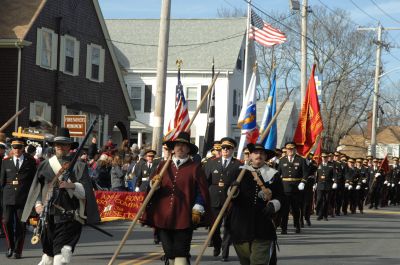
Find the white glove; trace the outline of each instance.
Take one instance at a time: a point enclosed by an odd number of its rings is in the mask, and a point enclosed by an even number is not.
[[[360,184],[359,186],[358,184],[356,187],[356,190],[360,190],[361,188]]]
[[[135,192],[139,192],[140,191],[139,187],[136,187],[135,190]]]
[[[376,172],[375,177],[377,177],[381,176],[381,173],[377,173]]]
[[[348,188],[349,187],[349,183],[345,183],[345,188]]]
[[[385,186],[388,182],[389,181],[385,180],[384,182]]]
[[[400,184],[400,181],[397,183]]]
[[[337,189],[337,183],[333,183],[332,188],[333,189]]]
[[[298,189],[302,191],[303,190],[304,190],[305,185],[302,181],[300,184],[299,182]]]
[[[363,178],[362,183],[366,183],[367,181],[368,180],[364,179]]]
[[[352,188],[352,185],[349,185],[348,188],[348,190],[352,190],[353,186]]]
[[[365,187],[365,190],[368,190],[368,187]]]
[[[393,183],[390,185],[393,187],[396,185]]]
[[[392,185],[388,182],[387,185],[389,187]]]
[[[317,187],[317,184],[314,184],[313,187],[313,191],[315,191]]]

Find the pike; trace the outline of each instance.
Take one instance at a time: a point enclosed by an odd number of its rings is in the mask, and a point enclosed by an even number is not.
[[[171,153],[161,170],[160,175],[159,173],[160,178],[156,180],[146,197],[141,206],[139,210],[125,234],[119,245],[108,264],[108,265],[112,265],[116,259],[123,247],[133,229],[137,222],[144,212],[149,202],[156,190],[156,187],[160,184],[163,175],[164,175],[172,160],[172,155]],[[198,106],[190,122],[184,131],[188,132],[192,124],[205,101],[208,95],[211,91],[220,73],[219,71],[214,77],[212,81]]]
[[[227,209],[231,200],[237,189],[237,186],[233,186],[228,194],[228,195],[216,219],[215,220],[213,225],[203,245],[199,255],[197,257],[195,263],[195,265],[199,264],[202,257],[219,223],[221,222],[223,215]],[[288,94],[285,99],[281,104],[279,108],[275,114],[272,118],[267,127],[264,131],[259,141],[257,142],[261,143],[264,141],[268,134],[273,124],[282,110],[284,106],[288,100],[293,90],[293,88]],[[239,175],[236,180],[237,183],[240,183],[244,176],[246,171],[246,169],[242,169]]]
[[[4,131],[21,113],[27,108],[25,107],[23,108],[17,112],[6,122],[0,127],[0,133]]]

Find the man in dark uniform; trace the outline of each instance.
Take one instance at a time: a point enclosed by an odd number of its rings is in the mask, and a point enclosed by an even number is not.
[[[372,160],[373,164],[369,171],[370,179],[369,183],[370,199],[370,204],[369,209],[373,208],[378,209],[379,201],[380,201],[381,189],[384,183],[385,176],[383,171],[379,166],[379,160],[375,158]]]
[[[344,176],[345,170],[347,166],[347,159],[346,155],[342,155],[340,154],[339,153],[340,157],[336,159],[334,155],[334,164],[336,179],[337,188],[336,189],[335,213],[336,216],[340,216],[344,199],[345,183],[345,178]]]
[[[10,258],[14,252],[14,257],[17,259],[21,258],[24,242],[26,228],[25,223],[21,221],[22,214],[29,190],[33,180],[36,170],[36,162],[32,157],[24,153],[24,141],[21,139],[14,139],[11,143],[13,156],[7,159],[2,161],[0,177],[0,181],[3,192],[3,228],[5,232],[8,246],[8,249],[6,253],[7,258]]]
[[[314,153],[310,153],[309,154],[306,160],[306,164],[308,168],[307,173],[308,176],[306,181],[304,190],[302,193],[302,204],[300,210],[301,215],[300,219],[301,227],[304,227],[304,219],[309,227],[310,225],[311,227],[311,222],[310,218],[312,211],[314,194],[313,187],[315,183],[315,173],[317,169],[317,162],[313,160]]]
[[[144,154],[144,158],[143,162],[139,163],[135,169],[135,173],[137,178],[135,191],[145,192],[148,191],[149,183],[149,178],[155,171],[157,167],[158,163],[153,163],[154,158],[156,154],[155,150],[148,149],[150,150],[146,150]]]
[[[389,173],[391,186],[390,189],[389,200],[390,198],[390,205],[395,205],[400,202],[399,201],[400,183],[400,173],[399,158],[397,157],[392,157],[393,163],[390,167]]]
[[[296,233],[300,233],[300,212],[301,196],[300,192],[304,190],[305,184],[307,180],[308,174],[308,169],[304,159],[296,154],[295,148],[296,146],[294,142],[289,142],[285,145],[286,151],[286,156],[281,159],[279,165],[279,172],[282,178],[285,193],[286,197],[286,201],[282,209],[282,223],[281,221],[282,234],[287,234],[287,226],[289,214],[289,210],[291,209],[294,221],[294,225],[296,229]]]
[[[278,171],[265,165],[265,161],[271,158],[275,155],[273,151],[265,149],[263,145],[259,144],[249,144],[248,148],[251,154],[251,164],[242,166],[247,170],[240,184],[234,181],[233,185],[238,185],[237,191],[233,197],[231,210],[228,217],[228,223],[230,227],[232,240],[241,265],[248,265],[252,264],[263,265],[273,265],[277,263],[276,253],[275,249],[277,237],[275,227],[272,220],[272,216],[279,211],[285,198],[281,179]]]
[[[36,211],[39,215],[47,208],[46,228],[42,232],[41,238],[43,253],[42,259],[40,265],[54,264],[59,265],[69,263],[82,231],[82,227],[85,222],[91,224],[99,222],[100,218],[91,180],[89,176],[87,165],[80,161],[76,162],[71,175],[68,179],[64,179],[62,168],[68,165],[72,158],[70,151],[78,147],[78,143],[74,142],[70,137],[68,128],[59,128],[59,135],[54,138],[55,156],[42,162],[39,166],[31,187],[22,217],[22,221],[26,222],[34,206]],[[58,180],[53,181],[58,174]]]
[[[358,208],[361,214],[363,214],[363,209],[365,197],[366,192],[365,191],[368,181],[368,174],[369,176],[368,170],[363,164],[363,159],[361,158],[357,158],[356,161],[356,167],[357,177],[355,190],[356,196],[356,205]]]
[[[334,167],[332,162],[328,161],[328,155],[326,152],[322,152],[321,155],[322,161],[317,170],[317,175],[316,179],[317,187],[317,213],[318,217],[317,220],[323,220],[321,219],[328,220],[328,207],[330,196],[330,192],[335,181],[335,174]]]
[[[0,238],[4,238],[5,236],[4,231],[3,233],[2,218],[3,209],[2,200],[2,188],[0,185]],[[7,147],[5,143],[0,141],[0,169],[1,171],[1,167],[2,161],[4,158]]]
[[[227,191],[232,182],[236,180],[240,172],[239,168],[242,164],[239,160],[233,157],[233,154],[237,144],[235,140],[229,137],[225,137],[221,139],[222,156],[218,159],[210,160],[205,168],[206,177],[208,182],[212,211],[215,218],[219,213],[227,197]],[[228,261],[229,252],[230,238],[229,233],[225,227],[222,240],[221,238],[220,233],[221,222],[213,235],[212,242],[214,249],[213,255],[216,256],[220,254],[222,246],[222,261]]]

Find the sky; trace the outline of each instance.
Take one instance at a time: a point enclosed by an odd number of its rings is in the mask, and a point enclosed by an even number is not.
[[[308,0],[309,6],[321,6],[325,5],[331,9],[340,8],[350,12],[352,21],[361,26],[376,27],[379,21],[384,27],[397,27],[400,29],[400,0]],[[246,0],[171,0],[171,18],[213,18],[217,17],[218,9],[230,9],[234,8],[247,10]],[[102,11],[105,18],[133,18],[159,18],[161,9],[161,0],[99,0]],[[388,72],[396,68],[400,67],[400,30],[387,31],[388,38],[390,45],[395,47],[390,49],[390,53],[383,49],[382,58],[384,72]],[[252,4],[269,14],[278,12],[290,14],[289,0],[252,0]],[[391,72],[386,75],[382,78],[382,89],[390,89],[393,83],[400,82],[400,70]],[[375,45],[370,47],[375,50]]]

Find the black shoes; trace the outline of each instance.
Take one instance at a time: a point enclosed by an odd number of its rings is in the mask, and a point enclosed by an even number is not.
[[[21,259],[21,254],[19,253],[15,253],[14,256],[15,259]]]
[[[328,218],[326,217],[322,218],[326,221],[328,221]]]
[[[298,226],[295,231],[296,234],[299,234],[301,230],[300,229]]]
[[[320,216],[316,219],[319,221],[323,219],[323,218],[324,217]]]
[[[286,235],[287,234],[287,230],[282,230],[281,233],[282,235]]]
[[[13,250],[12,249],[8,249],[6,253],[6,257],[9,258],[11,258],[13,254]]]
[[[214,248],[213,255],[215,257],[219,256],[219,253],[220,255],[221,249],[219,248]]]
[[[223,262],[228,262],[228,260],[229,262],[228,257],[224,257],[220,260]]]

